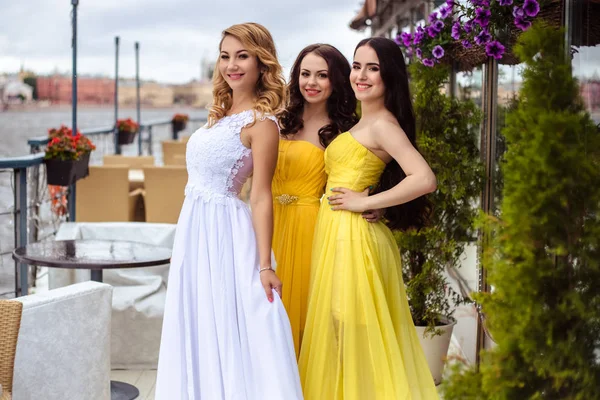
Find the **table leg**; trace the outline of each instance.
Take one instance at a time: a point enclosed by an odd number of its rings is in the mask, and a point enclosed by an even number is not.
[[[92,281],[101,282],[103,281],[103,271],[101,270],[91,270],[91,279]]]
[[[138,398],[140,393],[138,389],[134,386],[130,384],[124,382],[116,381],[110,381],[111,386],[110,390],[111,392],[111,400],[132,400]]]

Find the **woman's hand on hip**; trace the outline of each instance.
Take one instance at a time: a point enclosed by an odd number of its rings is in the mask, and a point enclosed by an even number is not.
[[[327,198],[333,211],[344,210],[358,213],[362,213],[367,210],[366,199],[368,198],[370,187],[361,192],[356,192],[347,188],[335,187],[330,190],[334,193]]]

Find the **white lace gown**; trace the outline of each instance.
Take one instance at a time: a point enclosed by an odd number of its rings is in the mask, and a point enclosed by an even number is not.
[[[169,276],[155,394],[156,400],[302,400],[302,396],[290,324],[284,307],[275,290],[273,303],[268,302],[259,278],[259,257],[250,211],[247,205],[238,198],[241,187],[252,171],[252,153],[240,141],[240,130],[254,120],[253,110],[225,117],[210,128],[201,128],[193,134],[188,143],[186,153],[188,176],[186,195],[177,226]]]

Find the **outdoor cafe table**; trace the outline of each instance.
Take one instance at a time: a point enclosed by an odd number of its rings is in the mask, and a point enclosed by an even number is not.
[[[102,282],[102,270],[107,269],[134,268],[163,265],[170,262],[171,252],[170,248],[156,246],[148,244],[125,241],[95,240],[67,240],[63,241],[50,241],[33,243],[17,248],[13,252],[13,259],[21,263],[29,265],[46,266],[52,268],[81,269],[91,269],[91,279],[98,282]],[[111,400],[133,400],[139,396],[139,390],[134,386],[123,382],[111,381]]]

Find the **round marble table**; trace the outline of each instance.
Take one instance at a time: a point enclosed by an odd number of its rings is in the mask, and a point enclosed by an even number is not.
[[[13,252],[13,259],[24,264],[56,268],[91,269],[91,279],[98,282],[102,282],[102,270],[107,269],[134,268],[163,265],[170,262],[171,249],[148,244],[125,241],[95,240],[68,240],[64,241],[52,241],[32,243],[22,247],[16,248]],[[139,390],[134,386],[124,382],[111,381],[111,400],[132,400],[139,397]]]
[[[72,269],[91,269],[92,280],[102,282],[102,269],[134,268],[163,265],[170,262],[171,249],[143,243],[125,241],[95,240],[66,240],[64,241],[50,241],[33,243],[17,248],[13,252],[13,259],[23,264]]]

